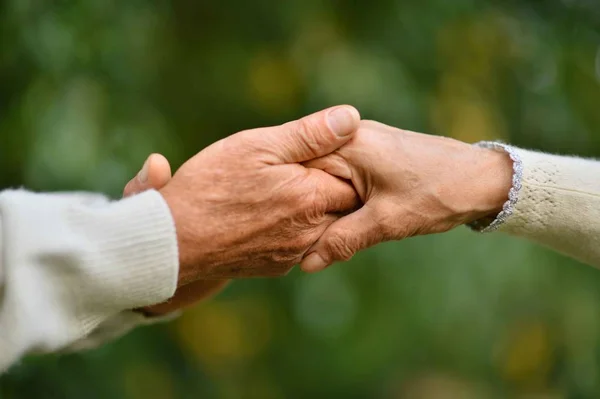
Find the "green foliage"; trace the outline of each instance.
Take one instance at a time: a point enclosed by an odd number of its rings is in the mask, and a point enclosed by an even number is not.
[[[151,151],[164,153],[175,166],[214,141],[239,130],[283,122],[330,105],[350,102],[366,117],[408,129],[452,136],[467,141],[498,137],[519,145],[555,152],[592,156],[600,154],[600,54],[598,43],[600,8],[594,1],[404,0],[356,1],[146,1],[87,0],[79,2],[4,0],[0,7],[0,187],[22,185],[37,190],[93,190],[117,196]],[[461,229],[451,233],[380,245],[318,275],[302,275],[298,270],[283,279],[237,281],[216,299],[199,305],[172,324],[140,329],[118,341],[89,353],[28,359],[0,379],[0,398],[307,398],[600,398],[600,272],[526,242],[498,235],[482,237]]]

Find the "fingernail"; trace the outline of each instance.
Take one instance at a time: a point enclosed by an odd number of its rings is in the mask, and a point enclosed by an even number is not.
[[[302,262],[301,269],[305,272],[310,273],[319,271],[323,269],[328,265],[318,253],[314,252],[306,257]]]
[[[352,109],[348,107],[338,107],[329,112],[327,118],[329,126],[333,131],[337,135],[341,137],[347,136],[351,134],[355,131],[356,127],[356,112]]]
[[[148,159],[147,159],[144,164],[142,169],[141,170],[138,174],[138,178],[141,183],[146,183],[148,179]]]

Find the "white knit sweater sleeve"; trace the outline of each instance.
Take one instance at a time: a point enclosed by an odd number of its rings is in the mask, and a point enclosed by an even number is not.
[[[21,190],[0,192],[0,373],[24,355],[90,347],[120,334],[136,325],[147,322],[143,316],[130,310],[167,300],[175,293],[178,271],[178,258],[175,228],[168,206],[160,194],[152,190],[123,200],[111,202],[101,196],[86,194],[37,194]]]
[[[527,238],[589,264],[600,268],[600,162],[595,160],[553,155],[519,149],[515,149],[522,161],[522,179],[517,202],[510,217],[500,226],[499,230],[518,236]]]

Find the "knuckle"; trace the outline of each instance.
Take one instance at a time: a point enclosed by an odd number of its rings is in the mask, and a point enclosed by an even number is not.
[[[380,233],[380,241],[402,240],[411,236],[410,231],[410,223],[405,222],[403,223],[397,223],[394,217],[388,216],[378,220],[376,222],[378,229]]]
[[[316,235],[318,229],[311,225],[308,225],[306,221],[297,218],[291,222],[288,229],[276,239],[278,242],[276,251],[274,251],[275,261],[284,264],[298,262],[302,256],[315,242],[320,236],[320,234]]]
[[[318,204],[318,200],[316,196],[312,196],[304,200],[304,205],[305,203],[303,214],[303,220],[309,227],[313,227],[321,224],[324,214],[323,207]]]
[[[311,212],[321,208],[324,202],[324,196],[319,187],[314,186],[310,185],[305,188],[306,190],[301,201],[305,209]]]
[[[346,238],[338,233],[333,233],[325,239],[326,246],[331,254],[335,260],[340,260],[345,261],[351,259],[354,254],[355,254],[355,250],[352,245],[348,242]]]
[[[325,135],[330,135],[328,129],[324,129],[318,122],[313,120],[310,118],[304,118],[297,121],[294,125],[294,133],[298,135],[302,144],[303,144],[308,152],[315,157],[317,157],[319,153],[320,143],[319,137]],[[325,138],[330,141],[331,137],[328,136]]]
[[[308,227],[314,227],[322,223],[323,217],[323,212],[322,212],[318,209],[314,207],[312,207],[307,210],[304,215],[304,220]]]
[[[298,120],[294,123],[293,127],[296,133],[300,135],[305,136],[312,134],[317,128],[317,127],[313,121],[309,118],[303,118]]]
[[[305,234],[301,236],[300,236],[298,240],[298,253],[303,253],[311,247],[316,241],[318,237],[314,237],[310,234]]]
[[[388,240],[405,238],[404,235],[408,221],[411,217],[410,212],[406,212],[402,207],[398,207],[394,201],[384,200],[373,207],[369,207],[368,216],[369,223],[372,227],[371,230],[377,231],[381,236],[381,240]]]
[[[292,208],[292,212],[294,216],[300,219],[300,221],[305,221],[304,216],[312,213],[312,202],[314,199],[314,195],[310,189],[305,192],[294,195],[289,198],[289,204]]]
[[[394,218],[390,213],[384,213],[380,215],[374,215],[376,216],[371,215],[371,219],[374,225],[378,227],[379,231],[380,229],[384,235],[389,235],[393,233],[397,228]]]
[[[290,262],[294,260],[310,247],[311,244],[306,234],[301,233],[291,239],[288,244],[286,249],[286,253]]]
[[[326,207],[323,193],[320,192],[319,188],[311,184],[306,184],[294,199],[292,202],[301,218],[301,220],[311,226],[319,223]]]
[[[381,235],[380,240],[383,241],[402,240],[416,235],[414,231],[415,222],[413,222],[414,216],[404,213],[402,219],[389,214],[384,215],[374,220]]]
[[[283,268],[292,266],[300,261],[302,256],[306,250],[308,250],[315,240],[312,238],[310,233],[303,222],[292,222],[288,228],[276,237],[272,239],[277,242],[274,246],[274,250],[267,255],[268,259],[268,263],[281,266]]]

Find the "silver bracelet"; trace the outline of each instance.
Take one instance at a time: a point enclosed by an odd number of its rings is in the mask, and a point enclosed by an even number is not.
[[[501,142],[481,141],[473,145],[483,148],[492,149],[498,151],[506,152],[513,162],[513,167],[512,186],[509,191],[508,195],[508,199],[503,205],[502,209],[492,222],[488,223],[485,219],[481,219],[470,223],[466,225],[477,232],[486,233],[497,230],[513,213],[519,198],[519,193],[522,187],[523,165],[520,157],[514,148]]]

